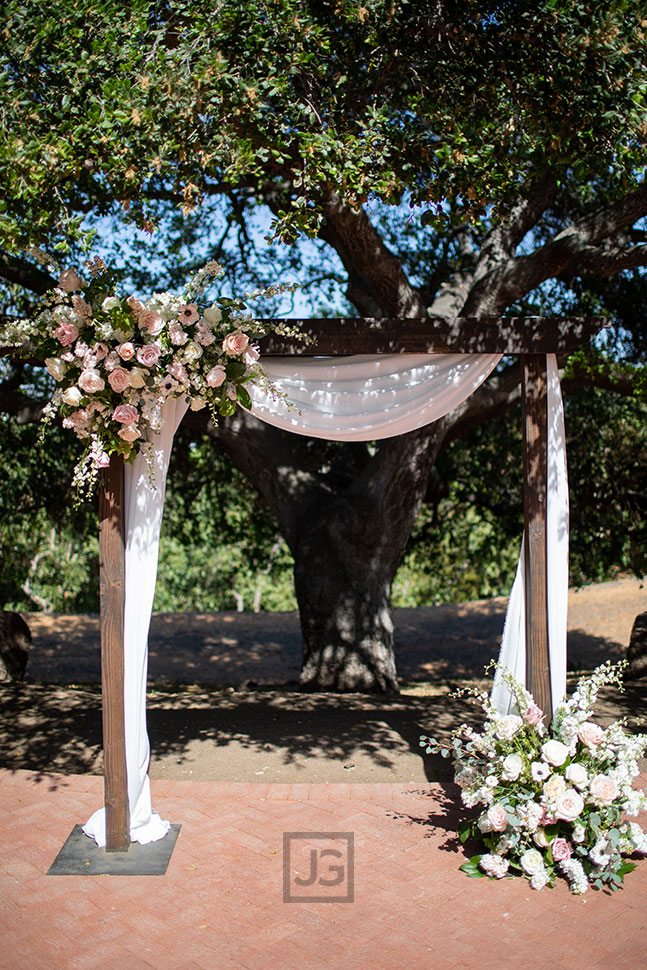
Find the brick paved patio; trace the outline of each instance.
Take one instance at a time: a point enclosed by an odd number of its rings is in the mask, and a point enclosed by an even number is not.
[[[564,885],[536,894],[521,880],[471,880],[458,871],[463,849],[452,836],[457,812],[456,790],[452,785],[338,784],[284,785],[153,781],[154,804],[163,816],[183,825],[166,876],[46,876],[47,870],[76,822],[83,822],[102,801],[101,777],[0,770],[0,920],[3,970],[230,970],[407,970],[433,968],[448,970],[591,970],[622,970],[647,965],[647,859],[627,879],[627,889],[612,896],[592,892],[573,898]],[[283,902],[283,832],[354,832],[354,903]],[[294,852],[293,865],[307,865],[308,856]]]

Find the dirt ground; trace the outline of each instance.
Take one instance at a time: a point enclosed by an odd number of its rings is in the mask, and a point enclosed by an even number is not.
[[[386,698],[355,694],[335,695],[298,692],[301,640],[297,613],[263,614],[240,613],[155,615],[151,624],[148,715],[152,778],[260,782],[419,782],[449,778],[449,766],[441,759],[424,756],[418,742],[422,733],[444,738],[458,723],[479,717],[472,701],[451,697],[454,688],[467,682],[488,685],[483,668],[497,654],[507,600],[502,599],[395,611],[396,653],[402,693]],[[34,639],[25,684],[0,685],[0,766],[41,772],[100,773],[102,769],[99,617],[27,614]],[[629,578],[572,591],[569,595],[568,683],[605,660],[624,658],[635,616],[647,610],[647,594],[641,581]],[[624,715],[639,717],[647,715],[647,679],[628,684],[625,692],[606,691],[600,711],[602,721]]]

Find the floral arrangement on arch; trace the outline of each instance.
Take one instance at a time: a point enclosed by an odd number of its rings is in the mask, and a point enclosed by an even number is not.
[[[239,404],[248,409],[252,404],[245,385],[252,380],[269,382],[259,362],[259,351],[253,340],[269,330],[247,312],[244,300],[220,298],[207,304],[199,302],[205,290],[224,271],[216,261],[211,261],[191,279],[182,295],[160,292],[144,300],[118,294],[115,276],[98,257],[85,264],[91,279],[86,285],[75,268],[61,271],[57,286],[44,297],[44,308],[30,321],[21,321],[13,336],[23,342],[28,339],[58,385],[44,413],[46,422],[59,412],[64,427],[71,429],[88,445],[75,471],[74,484],[86,491],[95,483],[99,470],[109,464],[111,454],[121,454],[128,460],[141,451],[152,462],[152,436],[162,428],[162,409],[168,399],[186,395],[194,411],[208,406],[214,417],[233,414]],[[290,285],[279,285],[244,295],[247,299],[295,288]],[[289,333],[289,328],[278,326],[274,329]]]
[[[453,758],[456,783],[460,786],[463,804],[469,808],[482,807],[478,817],[462,821],[458,830],[462,841],[475,836],[487,849],[459,867],[469,875],[496,878],[517,874],[525,876],[534,890],[554,885],[558,874],[566,878],[573,893],[582,894],[590,887],[620,889],[625,875],[636,866],[625,857],[637,852],[647,854],[647,836],[639,824],[628,819],[647,809],[647,794],[631,786],[639,772],[638,761],[647,748],[647,734],[628,735],[624,718],[604,729],[591,720],[600,687],[613,682],[621,687],[620,674],[626,663],[600,665],[590,678],[581,679],[574,694],[557,707],[549,730],[544,726],[542,713],[527,690],[504,668],[501,675],[514,696],[518,713],[502,715],[493,707],[487,695],[475,689],[466,691],[479,697],[486,717],[481,734],[464,724],[453,732],[447,745],[422,735],[420,743],[427,752]]]

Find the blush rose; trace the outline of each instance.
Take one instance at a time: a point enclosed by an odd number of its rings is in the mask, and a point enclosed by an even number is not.
[[[223,352],[231,356],[237,356],[243,354],[247,348],[249,343],[249,337],[240,331],[236,331],[227,335],[223,341]]]
[[[87,393],[96,393],[102,391],[105,387],[105,382],[97,370],[89,369],[81,372],[78,380],[78,384],[81,389]]]
[[[116,407],[113,412],[112,417],[114,421],[127,425],[133,425],[137,423],[139,419],[139,414],[137,410],[133,405],[124,404]]]
[[[110,373],[108,377],[108,381],[112,389],[116,393],[121,393],[130,386],[130,377],[128,371],[118,365]]]
[[[587,721],[582,724],[578,731],[578,737],[589,750],[594,751],[602,740],[604,735],[602,728],[598,725],[592,722]]]
[[[61,345],[66,347],[71,345],[75,341],[78,336],[79,332],[76,326],[63,320],[54,332],[54,337],[58,340]]]
[[[608,776],[603,774],[597,774],[591,781],[589,788],[590,796],[603,805],[609,805],[616,797],[618,793],[618,788],[615,780]]]
[[[573,789],[568,789],[557,797],[555,805],[555,814],[557,818],[569,822],[573,821],[580,815],[584,808],[584,803],[582,798],[578,792]]]

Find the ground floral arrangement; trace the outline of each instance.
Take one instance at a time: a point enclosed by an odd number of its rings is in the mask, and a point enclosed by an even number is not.
[[[638,760],[647,748],[647,734],[628,735],[624,718],[603,729],[591,720],[600,688],[613,683],[621,687],[621,672],[626,663],[600,665],[591,677],[580,681],[574,694],[557,707],[549,730],[543,725],[542,714],[530,694],[505,669],[500,672],[514,697],[518,714],[502,715],[494,709],[487,695],[468,689],[480,699],[486,717],[482,734],[465,725],[452,732],[450,744],[441,744],[423,735],[420,742],[428,752],[452,758],[465,807],[484,809],[477,818],[461,821],[458,832],[463,843],[471,836],[479,839],[488,851],[474,856],[460,868],[469,875],[496,878],[517,874],[527,877],[535,890],[554,885],[558,874],[568,879],[572,892],[582,894],[590,887],[620,889],[626,874],[636,867],[626,856],[647,851],[647,836],[636,822],[628,821],[647,808],[646,792],[633,789],[632,781],[639,773]]]
[[[162,428],[165,401],[185,395],[194,411],[209,406],[214,417],[233,414],[238,406],[252,407],[246,384],[257,380],[272,388],[259,362],[259,351],[253,340],[268,333],[268,328],[250,315],[243,299],[219,298],[207,304],[200,298],[223,270],[216,261],[211,261],[190,280],[181,296],[168,292],[156,293],[144,300],[118,294],[116,278],[101,259],[96,258],[85,265],[91,281],[85,283],[75,268],[61,271],[57,287],[43,297],[43,307],[32,320],[20,321],[4,338],[23,346],[28,342],[30,352],[42,360],[58,386],[45,410],[45,422],[60,414],[63,424],[88,444],[75,472],[74,483],[82,492],[92,488],[101,468],[108,466],[112,454],[122,454],[127,461],[142,451],[151,466],[154,434]],[[244,295],[245,299],[275,295],[293,287],[283,284]],[[274,329],[288,334],[293,331],[278,324]]]

